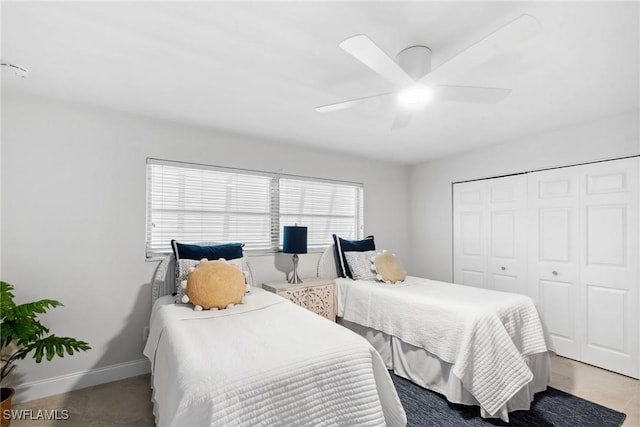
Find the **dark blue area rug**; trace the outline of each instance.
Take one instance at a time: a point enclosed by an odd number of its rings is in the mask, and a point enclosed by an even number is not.
[[[516,411],[509,414],[509,424],[497,419],[482,419],[478,407],[455,404],[448,402],[443,396],[420,387],[403,378],[397,376],[390,372],[401,401],[406,412],[408,421],[407,427],[425,427],[494,426],[579,427],[620,427],[627,415],[599,405],[550,387],[546,391],[536,394],[535,399],[529,411]]]

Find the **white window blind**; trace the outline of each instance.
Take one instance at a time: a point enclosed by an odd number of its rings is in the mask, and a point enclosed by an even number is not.
[[[244,243],[246,251],[277,251],[281,246],[282,226],[296,224],[308,227],[308,246],[310,250],[327,246],[332,242],[331,233],[347,238],[360,238],[363,230],[362,209],[363,189],[361,184],[327,181],[301,177],[283,176],[271,173],[147,159],[147,213],[146,254],[149,259],[171,252],[170,242],[172,238],[185,243],[207,241]]]
[[[308,249],[325,247],[332,243],[331,235],[334,233],[344,238],[351,239],[361,237],[362,231],[362,186],[304,179],[280,178],[279,186],[280,225],[302,225],[308,227]]]

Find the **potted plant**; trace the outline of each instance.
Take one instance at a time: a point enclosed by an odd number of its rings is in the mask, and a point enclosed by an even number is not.
[[[45,357],[49,362],[54,356],[62,357],[66,354],[72,355],[78,351],[85,351],[91,348],[86,342],[67,337],[59,337],[49,333],[49,329],[40,323],[36,316],[45,313],[50,309],[62,305],[59,301],[48,299],[17,305],[14,301],[13,286],[0,280],[0,352],[1,368],[0,373],[1,413],[2,427],[9,426],[10,417],[5,417],[5,411],[11,407],[11,399],[16,391],[12,388],[4,388],[5,379],[15,367],[14,361],[23,359],[32,352],[36,363],[40,363]]]

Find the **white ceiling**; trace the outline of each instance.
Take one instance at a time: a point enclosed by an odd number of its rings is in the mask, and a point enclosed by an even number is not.
[[[472,2],[342,3],[280,2],[276,3],[218,2],[116,2],[110,3],[2,2],[2,58],[31,70],[28,80],[2,73],[2,93],[26,93],[40,95],[291,143],[351,153],[362,156],[410,164],[490,144],[513,141],[523,137],[640,108],[639,61],[639,4],[635,2]],[[498,105],[479,105],[437,101],[418,114],[407,128],[391,131],[393,113],[387,109],[361,108],[325,114],[317,113],[313,107],[394,90],[390,84],[337,46],[346,37],[364,32],[391,56],[406,47],[422,43],[432,48],[434,67],[525,12],[537,18],[543,28],[539,35],[522,43],[516,52],[490,60],[476,69],[458,75],[448,84],[511,87],[514,92]]]

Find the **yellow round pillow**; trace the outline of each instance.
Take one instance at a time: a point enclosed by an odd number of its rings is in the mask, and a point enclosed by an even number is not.
[[[186,294],[183,302],[191,302],[194,306],[194,310],[211,309],[215,310],[229,308],[236,304],[240,304],[247,288],[244,274],[237,265],[228,263],[223,259],[214,261],[210,261],[203,259],[193,270],[189,275],[187,281],[182,283],[182,287],[186,287]]]
[[[393,284],[404,281],[406,277],[406,271],[398,258],[394,254],[384,251],[377,255],[374,260],[374,264],[376,273],[376,279],[386,283]]]

